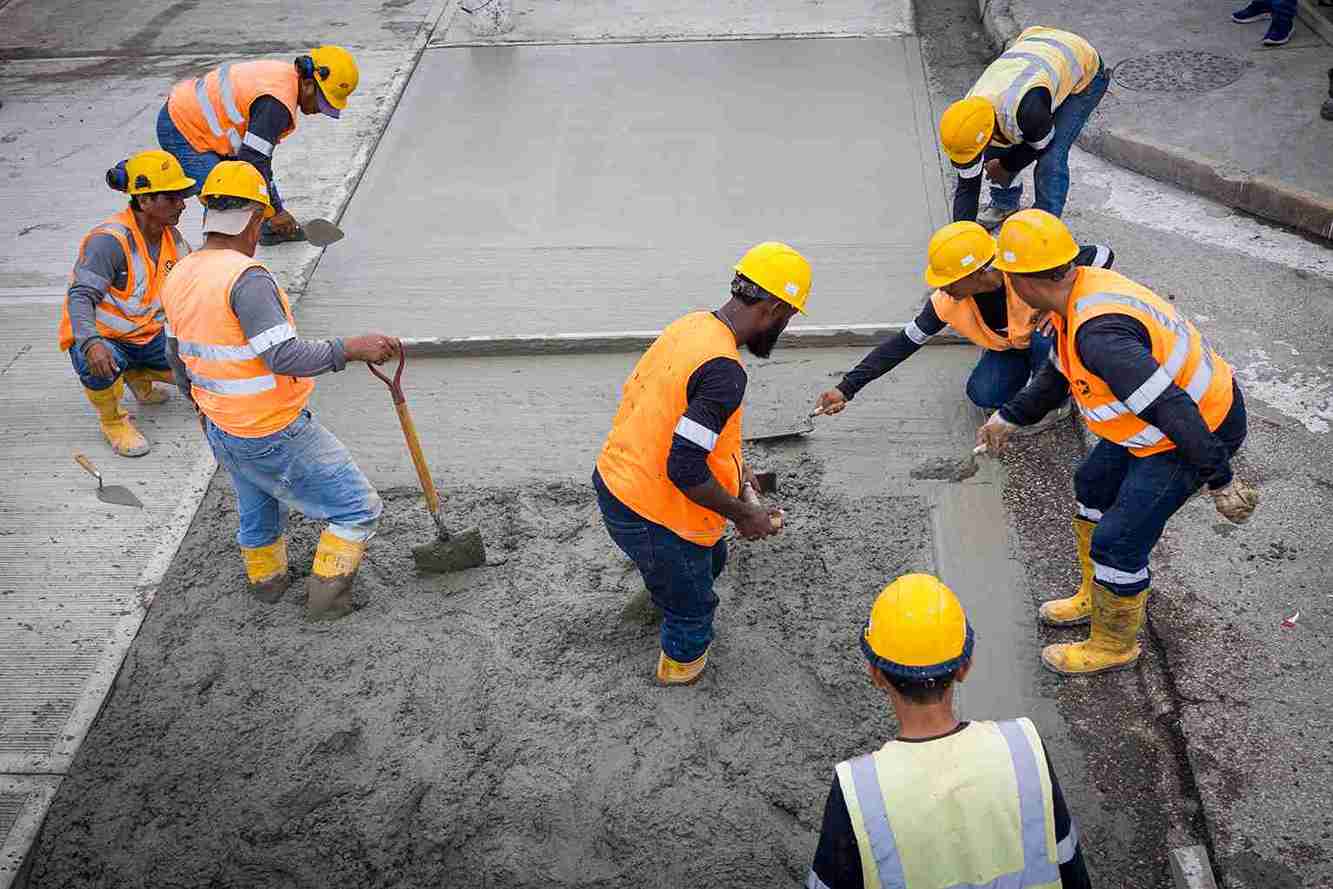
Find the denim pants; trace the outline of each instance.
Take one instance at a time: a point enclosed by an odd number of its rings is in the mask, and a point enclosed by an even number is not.
[[[208,441],[218,462],[228,471],[237,494],[239,523],[236,539],[240,547],[255,548],[271,544],[286,531],[289,507],[294,507],[308,517],[329,521],[329,531],[347,540],[357,542],[372,538],[383,508],[381,499],[352,458],[346,447],[305,410],[287,427],[266,437],[248,438],[228,434],[209,421],[206,425]]]
[[[713,616],[719,602],[712,587],[726,563],[727,549],[724,538],[711,547],[694,544],[661,525],[648,521],[627,507],[608,490],[598,471],[594,471],[592,480],[597,493],[603,519],[612,540],[638,567],[653,602],[664,613],[660,634],[662,651],[671,659],[684,663],[695,660],[705,652],[713,637]]]
[[[225,157],[211,151],[197,151],[175,125],[170,116],[167,104],[164,103],[159,113],[156,128],[160,147],[177,158],[187,176],[196,180],[191,192],[197,194],[201,189],[209,174],[218,163],[225,160],[234,160],[234,157]],[[277,190],[276,176],[269,183],[270,199],[275,207],[281,206],[281,198]]]
[[[975,404],[985,409],[994,410],[1004,405],[1025,386],[1032,375],[1036,373],[1047,360],[1053,343],[1052,339],[1035,329],[1032,334],[1029,348],[1000,351],[986,350],[971,373],[966,386],[967,397]]]
[[[1098,582],[1116,595],[1133,596],[1150,586],[1149,555],[1160,538],[1167,522],[1203,484],[1196,470],[1183,460],[1177,448],[1147,457],[1136,457],[1123,447],[1101,439],[1076,470],[1074,483],[1080,517],[1098,523],[1092,538],[1091,554]],[[1233,456],[1246,436],[1247,413],[1239,388],[1235,386],[1233,407],[1215,433]]]
[[[1271,0],[1265,3],[1261,2],[1261,5],[1267,7],[1271,13],[1275,21],[1284,22],[1290,22],[1297,16],[1297,0]]]
[[[112,386],[126,370],[145,368],[162,371],[169,369],[165,352],[166,336],[162,330],[151,341],[140,345],[101,337],[100,342],[110,350],[117,369],[115,377],[99,377],[93,375],[83,352],[76,344],[68,350],[72,365],[81,383],[85,388],[96,391],[104,390]]]
[[[1070,151],[1081,131],[1106,92],[1109,82],[1109,75],[1104,66],[1081,93],[1071,94],[1054,112],[1054,128],[1051,141],[1038,157],[1034,174],[1035,199],[1034,207],[1061,217],[1067,198],[1070,178],[1068,160]],[[998,208],[1017,209],[1024,189],[1021,182],[1009,188],[991,187],[991,203]],[[987,151],[987,159],[1003,156],[1010,148]]]

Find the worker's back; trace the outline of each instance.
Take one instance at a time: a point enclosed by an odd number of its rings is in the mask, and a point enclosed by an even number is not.
[[[883,886],[910,889],[940,889],[960,885],[1002,885],[1018,887],[1060,887],[1061,880],[1057,858],[1052,784],[1041,740],[1028,718],[1002,722],[971,722],[946,737],[923,741],[891,741],[879,750],[838,765],[837,774],[860,852],[865,889]]]

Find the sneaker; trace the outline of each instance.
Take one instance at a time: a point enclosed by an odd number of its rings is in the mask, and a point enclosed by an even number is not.
[[[1320,114],[1322,118],[1329,121],[1333,121],[1333,96],[1323,102],[1320,110]]]
[[[1245,24],[1268,19],[1271,17],[1271,5],[1263,0],[1253,0],[1247,6],[1233,13],[1231,17],[1234,23]]]
[[[1271,22],[1263,40],[1263,46],[1280,46],[1290,42],[1294,28],[1294,20],[1281,21],[1275,19]]]
[[[979,213],[976,220],[978,224],[989,230],[997,228],[1010,216],[1017,212],[1019,208],[1015,207],[1011,208],[998,207],[991,203]]]
[[[1012,430],[1010,434],[1014,437],[1025,437],[1035,435],[1050,428],[1059,422],[1068,418],[1072,410],[1072,402],[1067,399],[1061,406],[1049,412],[1042,418],[1035,423],[1027,426],[1021,426]]]

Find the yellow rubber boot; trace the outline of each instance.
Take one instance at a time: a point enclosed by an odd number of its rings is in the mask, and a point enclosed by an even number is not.
[[[124,391],[124,379],[118,379],[111,387],[101,390],[84,389],[87,398],[97,411],[102,431],[106,439],[114,451],[121,456],[136,457],[147,454],[151,449],[148,442],[131,423],[128,415],[119,404]]]
[[[1050,625],[1061,626],[1082,624],[1089,620],[1092,612],[1091,587],[1094,580],[1094,568],[1090,554],[1092,538],[1097,523],[1077,517],[1072,520],[1077,543],[1078,557],[1082,575],[1081,585],[1073,596],[1049,601],[1042,604],[1039,610],[1039,616],[1042,622]]]
[[[159,404],[168,400],[169,396],[168,390],[155,388],[153,384],[157,381],[169,383],[175,381],[170,376],[170,372],[156,371],[145,368],[135,368],[124,371],[123,378],[139,404]],[[163,373],[169,375],[168,379],[163,379]]]
[[[324,621],[335,620],[350,614],[354,609],[352,598],[352,586],[366,548],[366,543],[346,540],[326,528],[321,535],[315,555],[312,574],[307,578],[305,616],[309,621]]]
[[[241,553],[244,561],[251,594],[258,600],[267,604],[273,604],[279,601],[290,585],[290,577],[288,573],[287,543],[285,536],[281,536],[270,545],[254,548],[241,547]]]
[[[1149,591],[1145,590],[1132,597],[1117,596],[1095,581],[1091,586],[1092,606],[1090,639],[1082,642],[1047,645],[1042,651],[1042,661],[1047,668],[1064,675],[1087,675],[1126,668],[1134,664],[1140,655],[1141,649],[1136,637],[1144,622],[1146,602]]]
[[[669,658],[664,652],[660,652],[656,673],[656,677],[659,684],[664,686],[685,685],[692,685],[699,679],[706,665],[708,653],[707,649],[700,657],[688,663],[682,663]]]

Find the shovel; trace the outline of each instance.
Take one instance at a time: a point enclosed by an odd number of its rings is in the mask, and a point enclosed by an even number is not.
[[[305,221],[302,226],[308,242],[318,247],[326,247],[344,238],[344,232],[334,223],[321,217]]]
[[[368,362],[368,367],[372,374],[388,385],[402,429],[428,508],[437,530],[438,539],[413,547],[413,556],[418,570],[430,573],[446,573],[476,567],[485,563],[485,553],[482,539],[478,528],[470,528],[455,534],[444,525],[440,510],[440,499],[424,457],[420,442],[401,387],[401,379],[406,363],[406,353],[401,351],[396,371],[391,380]]]
[[[74,459],[83,469],[97,479],[98,483],[97,496],[103,502],[119,505],[143,508],[142,502],[128,489],[120,485],[107,486],[103,485],[103,477],[91,460],[81,453],[74,453]]]

